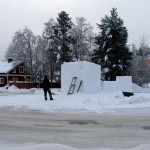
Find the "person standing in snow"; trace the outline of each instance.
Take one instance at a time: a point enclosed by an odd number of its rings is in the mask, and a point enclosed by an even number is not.
[[[53,100],[51,91],[50,86],[50,82],[47,76],[45,75],[42,85],[43,85],[44,95],[46,101],[47,99],[47,91],[49,94],[50,100]]]

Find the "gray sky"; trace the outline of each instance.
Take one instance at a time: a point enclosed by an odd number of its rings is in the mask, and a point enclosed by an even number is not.
[[[106,15],[110,15],[110,11],[113,7],[117,8],[119,16],[124,20],[124,25],[127,27],[129,35],[128,44],[134,43],[139,44],[140,40],[143,36],[147,37],[147,42],[149,45],[150,39],[150,0],[0,0],[0,60],[4,60],[4,56],[7,49],[14,35],[14,33],[20,29],[22,29],[26,26],[32,30],[35,35],[41,35],[44,27],[44,23],[47,22],[51,18],[57,19],[56,18],[61,11],[66,11],[72,19],[73,22],[76,17],[82,17],[86,18],[89,23],[94,27],[96,31],[97,28],[96,23],[101,23],[101,19]]]

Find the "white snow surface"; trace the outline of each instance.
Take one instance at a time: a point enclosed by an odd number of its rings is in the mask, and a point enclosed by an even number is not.
[[[81,84],[79,92],[86,93],[92,93],[99,92],[100,90],[100,86],[101,70],[101,66],[96,64],[85,61],[80,62],[79,60],[78,62],[74,62],[64,63],[61,67],[61,93],[66,94],[68,93],[68,90],[70,86],[70,83],[76,84],[74,91],[78,91],[80,83],[84,82]],[[75,80],[73,80],[73,77],[76,77]]]
[[[69,146],[58,144],[36,144],[38,145],[33,145],[18,147],[0,147],[0,150],[80,150]],[[150,144],[143,144],[145,145],[141,145],[135,148],[127,149],[107,149],[103,148],[97,149],[86,149],[87,150],[149,150]],[[82,149],[82,150],[86,150],[84,149]]]
[[[0,73],[6,73],[11,69],[13,68],[13,63],[4,62],[0,62]]]
[[[112,92],[94,93],[90,94],[76,93],[72,95],[65,95],[61,94],[61,89],[52,89],[54,101],[45,101],[44,98],[42,89],[19,89],[14,86],[9,87],[11,88],[6,89],[6,87],[0,88],[0,107],[5,107],[9,106],[15,109],[28,110],[37,110],[47,112],[53,112],[58,113],[56,112],[71,113],[69,112],[80,113],[116,113],[122,114],[126,113],[130,114],[137,113],[143,113],[150,114],[150,88],[142,88],[134,84],[133,85],[134,96],[128,97],[124,97],[121,91],[116,92]],[[24,145],[19,147],[15,147],[8,145],[1,145],[0,150],[56,150],[80,150],[75,148],[64,145],[55,144],[54,142],[53,144],[47,143],[49,144]],[[101,148],[97,149],[85,149],[88,150],[148,150],[150,146],[150,143],[147,143],[147,145],[141,145],[137,147],[130,149],[105,149]]]

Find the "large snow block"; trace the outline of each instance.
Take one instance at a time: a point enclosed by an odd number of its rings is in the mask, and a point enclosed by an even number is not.
[[[117,76],[116,81],[103,81],[102,88],[103,91],[108,92],[120,91],[127,92],[133,92],[132,85],[132,77],[130,76]]]
[[[120,90],[126,92],[133,92],[132,85],[132,77],[130,76],[117,76],[117,80],[116,81]]]
[[[100,86],[101,70],[100,65],[99,65],[92,63],[84,61],[82,62],[78,62],[64,63],[61,67],[61,90],[62,94],[68,94],[68,91],[73,77],[77,77],[76,84],[74,92],[75,93],[77,92],[81,81],[82,81],[81,88],[80,86],[79,92],[88,93],[100,92]]]

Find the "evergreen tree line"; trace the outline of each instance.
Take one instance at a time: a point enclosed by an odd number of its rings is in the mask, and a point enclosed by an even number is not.
[[[51,74],[51,80],[55,80],[60,81],[61,68],[61,64],[65,62],[69,62],[82,61],[84,60],[93,62],[97,64],[101,65],[102,75],[103,80],[115,80],[117,75],[132,75],[136,78],[141,78],[135,76],[139,73],[135,73],[139,68],[134,67],[137,54],[142,56],[143,59],[145,59],[143,52],[143,45],[138,51],[133,44],[131,49],[127,44],[128,36],[128,32],[126,28],[122,19],[118,15],[117,9],[113,8],[110,13],[110,16],[106,16],[101,19],[101,23],[97,25],[100,32],[94,35],[93,28],[87,21],[84,17],[77,17],[74,24],[68,14],[64,11],[60,12],[56,21],[52,17],[48,22],[44,24],[44,28],[43,32],[41,36],[35,36],[31,30],[26,27],[22,30],[17,31],[14,36],[6,54],[6,58],[10,57],[17,61],[21,61],[25,62],[27,69],[32,76],[36,76],[40,80],[44,74]]]
[[[77,17],[74,24],[68,14],[64,10],[58,14],[56,21],[52,18],[44,24],[44,27],[42,35],[35,36],[31,30],[27,26],[22,30],[17,31],[14,36],[10,45],[6,53],[6,58],[12,58],[15,62],[19,61],[25,62],[26,68],[32,76],[37,76],[35,77],[41,79],[44,74],[50,74],[52,80],[60,80],[60,76],[61,64],[65,62],[84,61],[82,60],[90,61],[91,52],[94,46],[94,35],[93,28],[87,21],[84,17]]]

